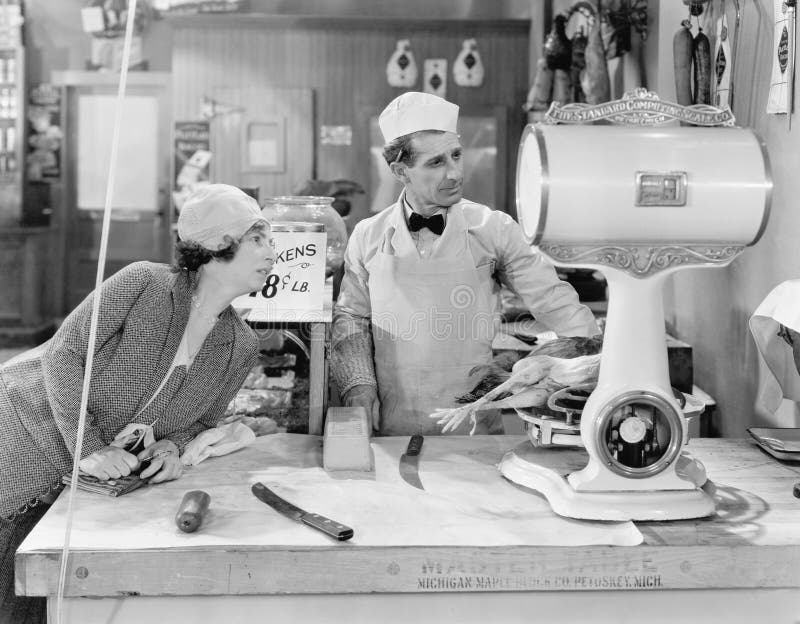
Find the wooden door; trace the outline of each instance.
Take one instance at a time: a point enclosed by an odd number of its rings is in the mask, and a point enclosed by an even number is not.
[[[301,186],[314,175],[314,126],[313,93],[312,89],[296,88],[249,88],[228,87],[214,89],[214,115],[211,121],[211,181],[221,183],[226,183],[241,187],[259,188],[259,198],[295,194]]]
[[[126,265],[138,260],[170,262],[172,254],[169,232],[170,112],[168,81],[161,75],[135,76],[131,74],[123,107],[111,205],[112,214],[104,276],[108,277]],[[62,207],[64,211],[64,262],[66,290],[64,299],[67,312],[75,307],[94,287],[101,241],[103,211],[110,172],[111,146],[117,102],[117,76],[99,78],[78,71],[65,85],[66,164]]]

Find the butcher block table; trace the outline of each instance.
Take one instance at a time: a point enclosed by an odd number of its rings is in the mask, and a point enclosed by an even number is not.
[[[705,488],[717,499],[717,514],[707,519],[661,522],[588,522],[557,517],[540,495],[505,480],[495,468],[505,452],[527,442],[524,436],[426,437],[417,469],[422,490],[403,479],[398,466],[409,438],[377,438],[372,441],[374,473],[322,471],[322,437],[280,433],[259,438],[249,447],[187,469],[181,480],[140,489],[118,498],[77,492],[60,622],[80,623],[317,622],[377,623],[442,622],[599,622],[618,623],[703,622],[793,624],[800,622],[800,501],[792,496],[792,487],[800,478],[800,464],[780,463],[746,440],[693,439],[688,449],[706,465],[710,481]],[[66,523],[67,495],[65,490],[16,553],[16,592],[48,598],[48,620],[55,623],[61,551]],[[251,495],[250,486],[259,480],[304,510],[319,513],[355,529],[354,538],[342,543],[281,515]],[[212,497],[210,510],[198,532],[181,533],[173,518],[185,491],[202,488]],[[578,467],[584,461],[578,449],[551,449]]]

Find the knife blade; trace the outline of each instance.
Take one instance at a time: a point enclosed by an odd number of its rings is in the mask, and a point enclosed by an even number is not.
[[[424,440],[423,436],[419,434],[411,435],[406,451],[400,458],[399,470],[401,477],[410,485],[424,491],[424,488],[419,477],[418,467],[419,457]]]
[[[261,482],[257,482],[251,488],[252,493],[260,500],[288,518],[300,522],[320,531],[340,541],[346,541],[353,537],[354,533],[353,529],[316,513],[309,513],[287,501],[276,494]]]

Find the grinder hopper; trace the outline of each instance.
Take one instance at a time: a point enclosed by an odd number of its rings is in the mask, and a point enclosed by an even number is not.
[[[700,105],[685,107],[659,100],[656,95],[638,88],[617,101],[598,105],[574,104],[550,107],[545,122],[527,126],[520,143],[517,176],[517,216],[528,240],[556,264],[600,270],[607,279],[609,300],[599,380],[581,415],[580,434],[589,459],[586,466],[565,476],[514,450],[506,454],[499,469],[507,478],[544,493],[556,513],[570,517],[607,520],[660,520],[708,516],[715,511],[713,501],[700,487],[706,479],[703,466],[683,451],[688,439],[687,423],[670,389],[662,295],[663,282],[670,273],[685,268],[725,266],[763,234],[768,217],[772,186],[765,146],[751,130],[735,127],[731,111]]]

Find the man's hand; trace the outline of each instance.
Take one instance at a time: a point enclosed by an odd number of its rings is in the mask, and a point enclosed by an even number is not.
[[[364,407],[375,431],[378,431],[380,427],[380,404],[377,393],[377,387],[370,385],[364,384],[354,386],[346,392],[343,398],[343,402],[346,407]]]
[[[146,467],[140,474],[141,479],[149,479],[149,483],[153,484],[176,479],[182,475],[183,465],[180,460],[178,447],[170,440],[162,439],[149,446],[138,454],[138,461],[147,462]]]
[[[110,446],[106,446],[82,459],[79,463],[80,470],[103,481],[114,479],[129,475],[134,468],[138,465],[138,460],[136,456],[118,447]]]

